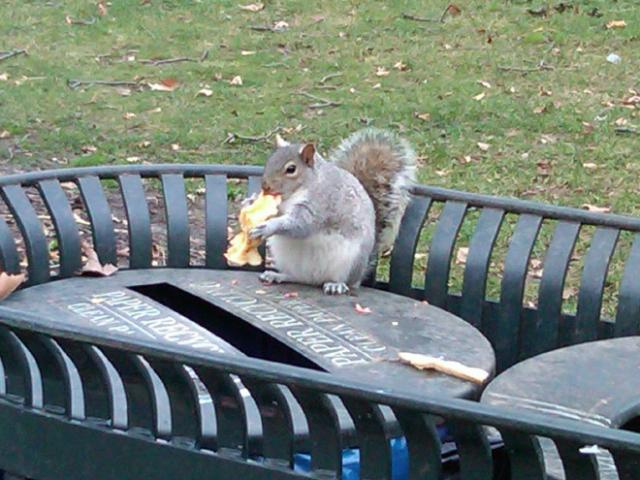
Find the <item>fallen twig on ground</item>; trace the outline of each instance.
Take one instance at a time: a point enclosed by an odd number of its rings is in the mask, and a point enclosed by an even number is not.
[[[18,49],[16,50],[0,52],[0,61],[6,60],[13,57],[24,54],[25,56],[27,53],[25,49]]]
[[[341,77],[344,74],[340,72],[336,72],[338,73],[334,73],[326,75],[319,81],[320,84],[324,84],[327,81],[333,78]]]
[[[313,100],[315,100],[319,103],[314,103],[308,106],[309,108],[316,109],[320,108],[333,107],[341,106],[343,103],[339,102],[319,97],[311,94],[307,92],[298,92],[295,94],[299,95],[304,96]]]
[[[188,57],[177,57],[173,58],[154,60],[141,60],[138,62],[149,65],[157,66],[175,63],[186,62],[199,62],[199,60],[194,58]]]
[[[255,25],[253,26],[249,26],[248,28],[255,31],[260,31],[277,32],[277,30],[270,26],[266,25]]]
[[[228,133],[226,139],[221,143],[225,144],[229,143],[233,143],[238,140],[248,142],[255,143],[269,140],[273,135],[277,133],[281,130],[280,125],[274,129],[262,135],[258,136],[248,136],[235,133],[231,132]]]
[[[542,60],[537,66],[533,67],[528,67],[506,66],[498,66],[498,69],[502,71],[510,71],[524,73],[528,73],[542,71],[552,71],[556,68],[547,64]]]
[[[67,16],[66,18],[66,22],[70,25],[76,25],[87,26],[92,25],[96,23],[96,19],[95,17],[91,17],[87,19],[83,19],[77,20],[71,18],[71,17]]]
[[[406,13],[402,13],[402,18],[419,22],[424,22],[441,23],[441,20],[430,18],[421,17]]]
[[[640,134],[640,130],[635,128],[627,127],[618,127],[614,129],[617,134]]]
[[[134,87],[139,86],[137,82],[130,81],[104,80],[87,80],[69,79],[66,84],[72,89],[76,89],[82,86],[103,85],[107,86],[122,87]]]

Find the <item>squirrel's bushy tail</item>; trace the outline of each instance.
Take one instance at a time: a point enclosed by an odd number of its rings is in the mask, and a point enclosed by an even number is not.
[[[359,180],[372,200],[376,214],[376,242],[379,253],[387,251],[393,246],[403,214],[409,201],[409,185],[415,181],[416,155],[409,143],[389,131],[370,128],[356,132],[343,141],[329,157],[340,167],[350,172]]]

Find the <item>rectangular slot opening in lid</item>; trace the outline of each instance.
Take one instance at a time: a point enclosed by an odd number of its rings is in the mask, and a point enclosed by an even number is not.
[[[193,294],[173,285],[166,283],[130,286],[128,288],[145,296],[187,318],[228,343],[244,354],[250,357],[321,371],[327,371],[320,366],[295,350],[280,340],[272,336],[243,319]]]

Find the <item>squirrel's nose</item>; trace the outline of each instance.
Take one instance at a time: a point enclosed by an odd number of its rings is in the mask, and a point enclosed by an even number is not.
[[[272,193],[271,190],[270,186],[265,182],[263,181],[261,186],[262,190],[265,195],[268,195]]]

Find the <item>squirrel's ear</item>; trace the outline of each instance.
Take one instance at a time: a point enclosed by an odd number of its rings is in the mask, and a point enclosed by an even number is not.
[[[276,140],[276,146],[277,148],[281,148],[286,147],[290,145],[290,143],[286,141],[278,134],[277,133],[275,138]]]
[[[313,167],[314,163],[315,150],[315,146],[310,143],[305,145],[304,145],[300,152],[300,157],[309,167]]]

